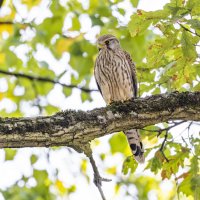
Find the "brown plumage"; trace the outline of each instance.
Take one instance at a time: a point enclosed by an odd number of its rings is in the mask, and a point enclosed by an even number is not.
[[[137,84],[136,71],[135,66],[132,60],[130,55],[120,47],[120,44],[118,40],[115,36],[108,34],[109,35],[104,35],[98,38],[97,42],[99,50],[99,53],[96,59],[94,73],[97,84],[100,91],[106,103],[109,104],[115,101],[124,101],[133,98],[137,97]],[[144,162],[144,154],[143,156],[144,151],[142,143],[140,139],[139,133],[137,129],[132,129],[125,132],[127,138],[131,148],[136,160],[141,163]]]

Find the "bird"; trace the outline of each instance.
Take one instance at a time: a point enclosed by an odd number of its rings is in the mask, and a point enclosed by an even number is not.
[[[107,105],[108,105],[114,102],[119,102],[119,101],[123,102],[130,99],[137,97],[137,89],[138,91],[137,85],[136,68],[134,63],[129,53],[121,48],[119,40],[115,36],[110,34],[100,36],[97,40],[97,46],[99,51],[95,61],[94,72],[95,79],[99,90],[103,98]],[[135,129],[129,129],[131,130],[124,131],[133,154],[135,159],[139,163],[144,163],[145,158],[144,157],[144,150],[142,142],[140,137],[139,130]]]

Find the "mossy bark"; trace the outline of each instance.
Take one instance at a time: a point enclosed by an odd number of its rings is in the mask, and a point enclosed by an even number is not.
[[[200,121],[200,92],[189,92],[181,93],[175,92],[170,94],[166,94],[156,95],[144,98],[140,98],[128,101],[122,103],[118,102],[106,107],[85,112],[81,111],[72,111],[68,110],[51,116],[38,117],[32,118],[0,118],[0,148],[13,147],[13,148],[30,147],[68,146],[79,150],[90,141],[94,139],[114,132],[127,130],[133,128],[142,128],[146,126],[162,122],[166,122],[170,120],[185,120]]]

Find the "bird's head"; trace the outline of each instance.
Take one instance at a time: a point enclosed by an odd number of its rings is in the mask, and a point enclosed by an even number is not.
[[[114,36],[110,34],[106,34],[108,35],[103,35],[98,38],[97,43],[97,44],[99,51],[102,49],[114,50],[120,47],[120,44],[118,39]]]

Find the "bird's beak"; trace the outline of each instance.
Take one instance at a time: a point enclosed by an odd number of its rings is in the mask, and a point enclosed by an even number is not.
[[[98,43],[98,48],[100,49],[105,48],[105,44],[103,43]]]

